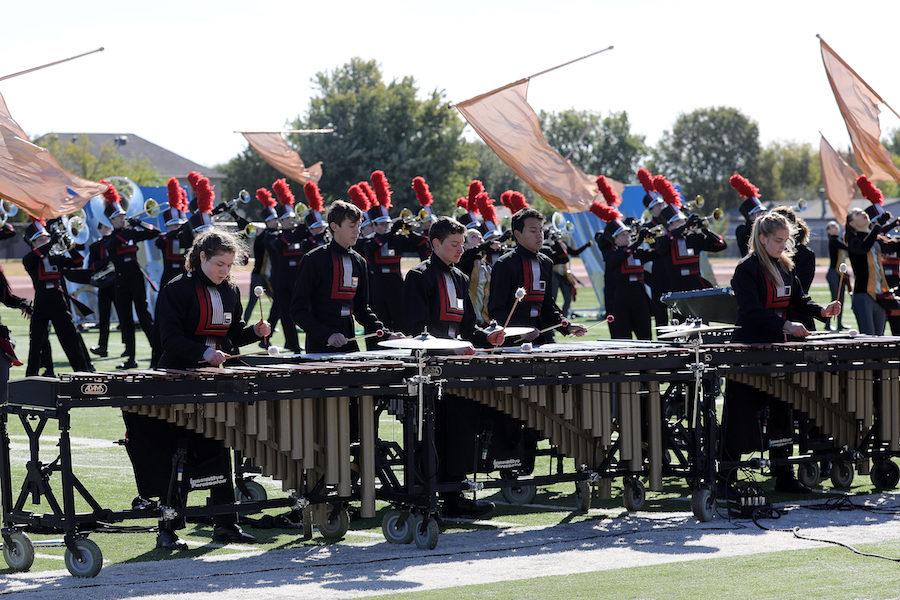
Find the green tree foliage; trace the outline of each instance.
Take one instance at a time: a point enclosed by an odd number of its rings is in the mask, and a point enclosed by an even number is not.
[[[584,172],[594,175],[605,175],[621,181],[627,181],[633,179],[639,163],[647,151],[643,136],[632,133],[627,112],[614,112],[605,117],[598,113],[587,111],[567,110],[556,113],[541,112],[540,117],[542,129],[549,144]]]
[[[35,143],[47,149],[65,169],[81,177],[94,181],[115,175],[127,177],[139,185],[146,186],[164,185],[165,179],[155,170],[149,159],[129,159],[122,156],[112,142],[101,146],[94,152],[87,136],[82,136],[74,141],[63,141],[53,134],[36,138]]]
[[[726,208],[736,206],[740,200],[728,183],[728,178],[735,172],[739,172],[752,180],[757,176],[760,153],[758,125],[735,107],[710,107],[679,115],[671,131],[665,131],[653,153],[649,167],[664,174],[671,180],[681,185],[688,200],[701,193],[710,207],[720,206]]]
[[[318,94],[311,99],[308,113],[292,122],[295,128],[315,128],[334,127],[336,132],[330,135],[292,136],[292,142],[301,146],[304,162],[323,161],[324,174],[319,186],[328,197],[345,197],[349,186],[369,176],[372,169],[385,170],[394,192],[394,206],[418,207],[410,182],[417,175],[423,175],[429,183],[438,212],[447,212],[467,185],[466,173],[474,171],[476,164],[461,134],[465,123],[449,107],[444,93],[437,90],[420,96],[414,78],[408,76],[386,83],[375,60],[354,59],[330,72],[319,72],[314,79]]]
[[[794,202],[801,198],[810,200],[818,197],[818,190],[821,185],[820,163],[818,151],[807,143],[785,142],[771,142],[760,153],[758,173],[755,183],[759,186],[764,199],[777,202]]]

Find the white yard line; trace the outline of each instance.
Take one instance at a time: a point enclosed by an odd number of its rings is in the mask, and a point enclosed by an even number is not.
[[[220,555],[203,558],[107,565],[95,580],[76,580],[63,571],[0,576],[0,593],[16,592],[16,598],[55,598],[85,595],[97,600],[119,598],[209,600],[255,596],[273,600],[293,598],[346,598],[515,580],[540,576],[561,575],[683,561],[700,560],[818,547],[822,544],[796,539],[789,533],[762,530],[746,521],[732,523],[719,518],[709,523],[697,523],[689,513],[646,513],[613,519],[599,518],[547,527],[515,527],[444,534],[434,551],[381,543],[366,547],[346,545],[308,546],[266,552]],[[855,511],[826,511],[805,509],[792,505],[778,521],[765,521],[767,525],[780,528],[800,527],[805,535],[856,544],[900,539],[900,515]],[[887,495],[853,498],[857,505],[867,500],[896,508],[900,495]]]

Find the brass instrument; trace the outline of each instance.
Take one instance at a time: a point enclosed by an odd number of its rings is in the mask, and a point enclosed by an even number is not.
[[[167,202],[160,204],[154,198],[149,198],[144,203],[143,210],[131,216],[132,217],[137,218],[141,216],[146,215],[152,218],[156,218],[162,210],[169,207],[169,203]]]
[[[9,219],[17,215],[18,211],[18,206],[6,200],[0,199],[0,227],[4,226]]]

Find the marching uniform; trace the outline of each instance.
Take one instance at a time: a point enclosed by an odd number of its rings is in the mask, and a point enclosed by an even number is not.
[[[880,243],[882,254],[882,262],[884,277],[889,288],[896,290],[900,284],[900,239],[896,238],[891,238],[888,240],[882,240]],[[900,336],[900,306],[895,299],[894,301],[886,304],[885,308],[892,335],[896,336]],[[890,295],[895,296],[897,292],[894,292]]]
[[[22,362],[18,358],[15,352],[15,345],[8,327],[0,323],[0,404],[7,402],[8,390],[7,385],[9,377],[9,370],[11,366],[21,366]],[[0,267],[0,303],[8,307],[20,310],[29,317],[32,315],[32,307],[28,300],[14,295],[1,265]],[[15,236],[15,229],[7,222],[0,230],[0,240],[8,239]]]
[[[159,497],[176,506],[186,503],[186,494],[195,489],[210,489],[213,504],[231,504],[235,498],[230,453],[221,442],[161,420],[123,411],[127,432],[129,456],[133,465],[139,493],[144,498]],[[240,347],[258,340],[253,327],[244,324],[239,289],[230,281],[215,285],[200,270],[177,276],[161,290],[157,303],[161,350],[159,369],[190,369],[202,366],[205,355],[212,349],[235,355]],[[177,489],[169,490],[173,476],[173,457],[178,449],[184,449],[184,479]],[[213,517],[217,526],[230,526],[236,523],[236,514],[226,514]],[[181,522],[167,525],[171,530],[183,527]],[[171,491],[176,498],[166,498]]]
[[[308,232],[306,226],[302,224],[290,230],[283,230],[269,237],[269,248],[272,261],[272,284],[274,292],[274,304],[277,308],[276,313],[282,324],[285,340],[285,348],[296,352],[300,352],[299,339],[296,328],[296,323],[292,317],[289,309],[295,282],[300,271],[301,260],[309,249]]]
[[[135,329],[132,314],[132,306],[137,316],[141,329],[152,344],[153,339],[151,331],[153,325],[147,303],[144,275],[138,261],[138,242],[156,238],[161,233],[148,224],[140,227],[125,227],[114,231],[109,237],[108,246],[109,258],[115,266],[117,275],[114,292],[114,301],[119,318],[122,335],[128,360],[127,364],[134,364],[136,352]]]
[[[570,248],[560,237],[552,236],[540,252],[550,257],[553,267],[553,274],[551,282],[551,297],[555,300],[558,292],[562,291],[563,299],[562,313],[569,316],[572,300],[576,299],[577,290],[575,278],[571,271],[570,265],[572,256],[577,257],[592,244],[590,240],[578,248]]]
[[[50,255],[52,241],[38,248],[34,248],[22,259],[25,270],[31,277],[35,292],[32,317],[29,326],[29,349],[26,376],[36,376],[44,354],[49,358],[49,325],[52,323],[58,339],[74,371],[93,371],[94,368],[87,354],[81,337],[74,325],[69,310],[69,300],[79,307],[84,307],[67,293],[63,278],[66,270],[81,268],[82,258],[73,256],[69,253]],[[37,222],[31,224],[26,231],[26,236],[29,240],[37,238]],[[83,314],[91,313],[81,308]]]
[[[109,275],[102,277],[92,277],[92,282],[97,289],[99,338],[97,347],[90,348],[92,352],[101,356],[106,356],[107,352],[110,327],[111,311],[115,294],[115,276],[114,266]],[[88,267],[92,274],[96,275],[109,268],[111,262],[108,250],[109,236],[107,235],[92,243],[88,250]]]
[[[501,257],[492,268],[490,289],[488,301],[489,318],[500,323],[504,323],[515,300],[515,292],[520,287],[525,289],[525,296],[517,305],[509,322],[512,326],[532,327],[539,330],[560,323],[564,317],[550,296],[547,289],[552,273],[552,264],[549,258],[540,253],[534,253],[518,245],[514,250]],[[535,345],[554,342],[554,334],[552,330],[542,334],[534,341]],[[568,328],[559,328],[561,333],[568,334]]]
[[[708,230],[683,235],[677,232],[670,232],[658,239],[655,245],[654,270],[660,266],[665,274],[665,281],[661,283],[660,295],[674,291],[687,291],[714,287],[711,283],[702,277],[700,269],[700,252],[720,252],[728,246],[722,237]]]
[[[815,253],[805,244],[801,244],[798,242],[795,247],[795,254],[793,258],[795,267],[794,272],[801,286],[803,293],[808,294],[815,275]],[[807,315],[795,315],[791,314],[790,318],[804,324],[809,331],[815,331],[815,323],[813,319]]]
[[[327,245],[316,248],[303,257],[294,285],[289,314],[306,332],[305,348],[308,353],[358,352],[353,322],[354,316],[367,332],[386,328],[377,318],[368,304],[368,274],[365,260],[354,249],[345,249],[333,240]],[[341,333],[348,339],[347,344],[339,349],[327,345],[328,338],[335,333]]]
[[[752,233],[753,222],[755,218],[766,211],[759,198],[759,189],[740,174],[734,174],[729,179],[729,183],[743,199],[739,207],[739,211],[745,221],[738,225],[735,231],[735,236],[741,258],[749,253],[750,240]]]
[[[731,282],[738,308],[737,328],[732,335],[732,342],[759,344],[783,342],[785,338],[783,328],[790,312],[808,317],[819,317],[823,308],[803,292],[801,284],[794,274],[786,272],[777,265],[784,286],[771,282],[757,255],[752,255],[738,264]],[[793,426],[791,404],[761,393],[747,384],[728,381],[726,385],[722,435],[725,460],[739,460],[742,454],[759,450],[769,449],[771,458],[786,458],[790,454],[793,442]],[[773,467],[776,477],[789,477],[790,467]],[[768,416],[765,434],[762,426],[767,412]]]
[[[185,256],[189,249],[181,246],[179,230],[173,230],[161,235],[154,242],[156,246],[162,252],[163,268],[159,286],[160,290],[171,280],[185,272],[184,262]]]

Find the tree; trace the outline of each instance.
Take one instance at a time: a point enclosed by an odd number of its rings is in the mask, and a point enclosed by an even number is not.
[[[643,136],[631,133],[627,112],[614,112],[604,117],[598,112],[567,110],[557,113],[540,112],[540,117],[542,129],[549,144],[584,172],[595,175],[605,175],[621,181],[632,179],[640,161],[647,152]]]
[[[688,200],[699,193],[704,196],[710,207],[720,206],[724,208],[737,206],[740,200],[728,183],[728,178],[737,171],[752,180],[757,174],[760,151],[758,125],[736,108],[726,107],[709,107],[678,116],[671,132],[666,131],[653,151],[650,166],[651,170],[663,172],[670,180],[681,185]]]
[[[111,176],[125,176],[141,186],[154,186],[164,184],[165,180],[154,168],[148,159],[130,159],[123,157],[112,143],[103,144],[96,152],[92,152],[90,141],[86,136],[81,136],[75,141],[62,142],[54,133],[36,138],[35,143],[47,149],[65,169],[83,178],[94,181]]]
[[[755,183],[759,186],[763,199],[778,202],[794,202],[801,198],[809,200],[817,197],[818,189],[821,185],[820,164],[818,153],[810,144],[791,142],[774,142],[767,145],[760,153],[758,173]]]
[[[392,184],[394,206],[418,207],[410,182],[418,174],[426,177],[435,199],[435,209],[446,214],[467,185],[466,174],[475,170],[477,165],[461,134],[464,124],[454,111],[450,110],[443,92],[435,90],[420,99],[415,80],[409,76],[385,83],[376,61],[354,58],[331,72],[319,72],[314,79],[318,94],[311,99],[308,112],[291,123],[296,128],[336,128],[334,135],[291,136],[291,143],[300,148],[305,162],[323,161],[323,177],[319,185],[326,196],[345,197],[349,186],[367,177],[374,168],[384,170]],[[237,167],[229,173],[237,176]]]

